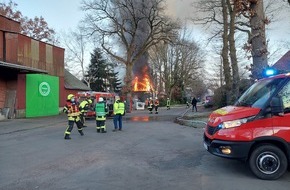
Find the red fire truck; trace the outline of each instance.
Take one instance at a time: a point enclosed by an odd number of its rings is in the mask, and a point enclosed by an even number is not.
[[[100,97],[102,97],[106,103],[109,111],[108,116],[111,116],[113,113],[113,109],[114,99],[116,95],[115,93],[103,92],[99,92],[92,91],[88,92],[79,92],[77,96],[79,97],[79,101],[81,101],[89,96],[92,100],[93,101],[93,105],[91,107],[86,113],[85,117],[88,118],[95,118],[96,114],[95,113],[95,105],[98,101]]]
[[[204,134],[204,146],[206,150],[214,155],[226,158],[243,160],[247,162],[252,173],[259,178],[270,180],[277,179],[283,175],[289,166],[290,160],[290,73],[286,74],[282,74],[259,80],[248,89],[238,100],[233,106],[224,107],[214,111],[210,116]]]

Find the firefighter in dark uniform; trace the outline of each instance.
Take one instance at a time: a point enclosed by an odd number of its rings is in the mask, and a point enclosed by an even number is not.
[[[100,132],[105,133],[107,132],[105,122],[106,124],[106,116],[108,112],[108,107],[107,109],[106,103],[102,97],[100,97],[96,105],[95,112],[96,110],[96,128],[98,133]]]
[[[68,126],[65,132],[64,140],[65,139],[71,139],[70,136],[72,130],[74,125],[74,123],[76,123],[78,130],[78,131],[82,137],[84,135],[83,130],[83,126],[79,116],[80,114],[79,110],[79,106],[75,99],[75,97],[73,94],[69,94],[67,98],[67,102],[65,106],[64,107],[63,112],[67,114],[68,118]]]
[[[88,110],[89,109],[91,104],[92,104],[92,99],[91,101],[90,97],[87,97],[86,99],[81,102],[79,106],[80,114],[80,119],[83,125],[83,127],[87,127],[85,124],[85,115]]]

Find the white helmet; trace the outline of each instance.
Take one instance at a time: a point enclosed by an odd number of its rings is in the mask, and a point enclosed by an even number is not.
[[[104,101],[104,100],[101,96],[98,101],[100,102]]]

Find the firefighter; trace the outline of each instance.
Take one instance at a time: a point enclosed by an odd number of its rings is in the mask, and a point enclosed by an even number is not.
[[[158,114],[159,101],[157,97],[156,97],[154,102],[155,114]]]
[[[170,100],[171,99],[167,98],[166,107],[167,105],[167,110],[170,110]]]
[[[79,110],[79,106],[76,100],[74,95],[73,94],[69,94],[67,97],[67,102],[65,106],[64,107],[63,112],[67,114],[68,118],[68,126],[65,132],[65,133],[64,139],[71,139],[70,135],[74,125],[74,123],[76,123],[78,130],[78,131],[82,137],[84,135],[83,130],[83,126],[79,116],[80,114]]]
[[[145,107],[148,108],[149,98],[146,98],[145,103]]]
[[[115,102],[113,106],[113,110],[114,118],[113,117],[114,127],[113,132],[116,132],[117,130],[122,131],[122,117],[125,113],[125,103],[121,101],[119,96],[116,96],[115,98]]]
[[[148,103],[148,110],[150,114],[152,114],[153,108],[153,102],[152,97],[150,97]]]
[[[92,99],[91,101],[90,97],[87,97],[86,99],[81,102],[79,106],[80,114],[80,119],[83,125],[83,127],[87,127],[85,124],[85,115],[89,109],[92,103]]]
[[[189,108],[189,103],[190,102],[186,101],[186,108]]]
[[[101,96],[98,100],[98,101],[96,105],[95,112],[96,110],[96,128],[98,133],[103,132],[101,133],[105,133],[107,132],[105,123],[106,121],[106,116],[108,112],[108,107],[107,109],[106,103],[102,97]]]

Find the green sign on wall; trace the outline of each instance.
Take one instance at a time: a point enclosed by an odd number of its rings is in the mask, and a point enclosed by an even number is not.
[[[26,117],[48,116],[53,115],[57,115],[59,112],[59,79],[58,77],[41,74],[27,74],[26,77]]]

